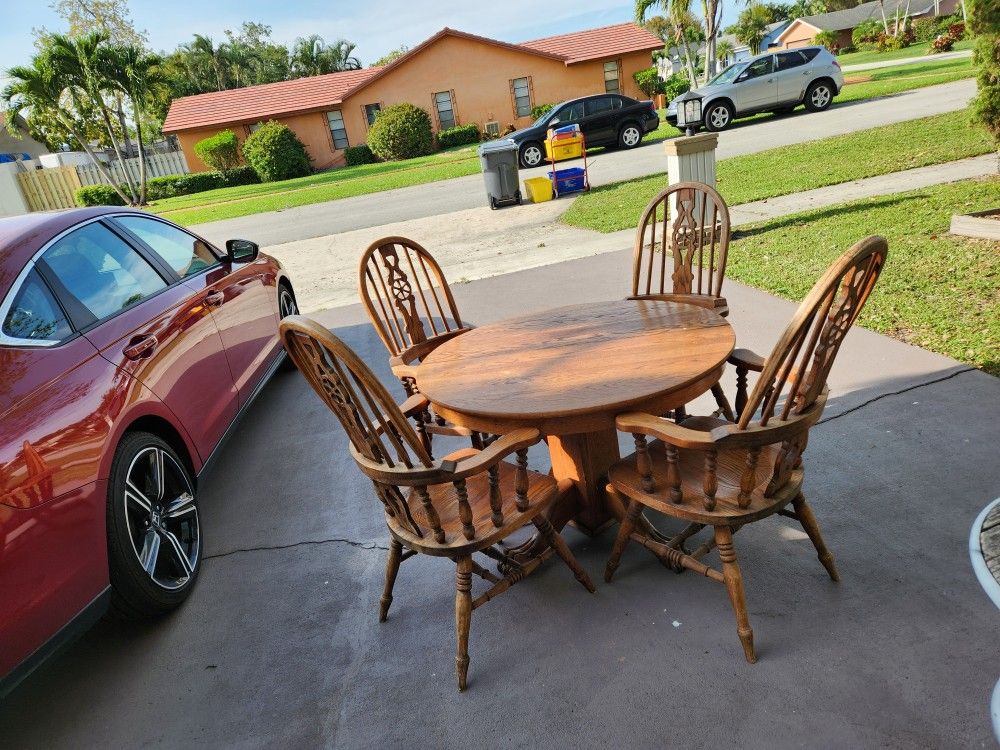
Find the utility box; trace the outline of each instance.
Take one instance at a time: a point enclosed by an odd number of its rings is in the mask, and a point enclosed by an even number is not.
[[[488,205],[493,209],[503,206],[521,203],[521,194],[519,186],[518,157],[518,146],[510,138],[483,143],[478,149],[488,200]]]

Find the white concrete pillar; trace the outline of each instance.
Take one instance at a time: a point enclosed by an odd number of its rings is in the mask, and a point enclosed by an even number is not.
[[[667,159],[667,187],[680,182],[698,182],[706,184],[714,188],[716,184],[716,151],[718,140],[718,133],[703,133],[695,135],[679,137],[665,141],[664,148]],[[671,204],[671,215],[676,216],[676,207]],[[702,207],[697,204],[696,211]]]
[[[21,168],[17,163],[9,162],[0,164],[0,217],[19,215],[29,213],[30,209],[17,181],[17,175]]]

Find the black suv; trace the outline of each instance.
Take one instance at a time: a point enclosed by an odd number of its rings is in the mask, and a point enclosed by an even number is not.
[[[619,94],[601,94],[569,100],[559,104],[528,127],[514,132],[507,137],[519,145],[520,166],[527,168],[539,166],[546,160],[544,144],[548,128],[579,124],[586,140],[586,147],[603,146],[616,146],[624,148],[632,148],[639,145],[644,135],[658,128],[659,118],[652,101],[639,101]]]

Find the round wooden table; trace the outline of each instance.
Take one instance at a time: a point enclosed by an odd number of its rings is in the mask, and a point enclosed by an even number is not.
[[[587,533],[595,533],[622,509],[610,507],[605,492],[607,469],[620,457],[615,415],[634,410],[660,414],[684,405],[717,384],[735,342],[734,332],[726,320],[711,310],[687,304],[654,300],[622,300],[590,303],[547,310],[478,327],[441,344],[419,365],[418,386],[439,414],[458,425],[489,433],[505,433],[520,427],[535,427],[547,438],[554,479],[572,481],[571,488],[553,508],[550,520],[558,530],[571,519]]]

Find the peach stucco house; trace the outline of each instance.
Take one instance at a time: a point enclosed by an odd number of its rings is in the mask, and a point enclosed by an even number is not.
[[[197,172],[208,168],[195,156],[193,144],[223,129],[232,129],[242,141],[259,122],[273,119],[286,123],[305,144],[315,169],[344,165],[343,148],[366,143],[368,127],[380,109],[401,102],[411,102],[429,111],[436,130],[475,122],[483,131],[500,133],[509,124],[519,127],[529,124],[532,106],[608,91],[643,98],[632,77],[634,73],[652,65],[651,52],[663,46],[662,40],[633,23],[627,23],[515,44],[510,44],[446,28],[388,65],[181,98],[172,102],[162,130],[177,137],[190,168]]]
[[[898,10],[902,14],[907,13],[912,18],[947,16],[956,12],[959,0],[874,0],[853,7],[818,15],[796,18],[775,39],[774,44],[782,48],[789,49],[813,45],[817,34],[824,30],[836,34],[836,45],[840,50],[852,46],[852,30],[863,22],[873,20],[881,22],[884,12],[886,20],[891,24]]]

